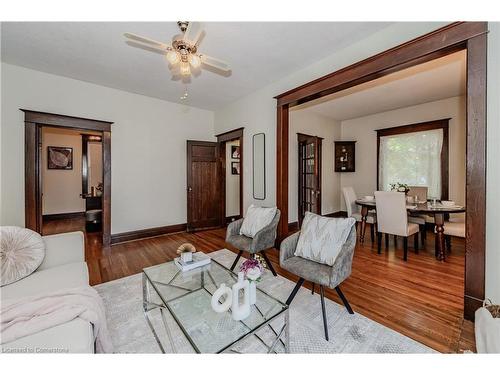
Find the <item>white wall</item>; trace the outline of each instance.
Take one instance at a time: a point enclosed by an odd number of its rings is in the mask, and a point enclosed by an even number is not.
[[[1,225],[24,225],[24,117],[21,108],[95,119],[113,121],[111,143],[112,175],[112,233],[122,232],[186,222],[186,140],[214,140],[213,112],[180,105],[156,99],[2,63],[2,112],[1,116],[2,198]]]
[[[355,190],[358,196],[372,195],[377,188],[376,184],[377,178],[377,135],[375,130],[380,129],[446,118],[451,118],[449,122],[449,198],[460,204],[465,204],[466,154],[466,110],[465,97],[455,97],[446,99],[348,120],[342,121],[341,126],[342,140],[356,140],[356,171],[352,173],[341,173],[341,187],[352,186]],[[345,210],[345,203],[342,199],[342,209]]]
[[[42,190],[43,194],[42,203],[42,209],[43,215],[66,213],[81,212],[85,211],[85,202],[80,196],[82,189],[82,136],[76,131],[71,131],[53,128],[43,128],[42,133]],[[69,147],[73,148],[73,169],[67,170],[48,169],[48,146]]]
[[[251,135],[263,131],[266,135],[266,171],[267,197],[264,203],[268,205],[275,205],[276,178],[276,101],[274,96],[327,74],[403,43],[447,24],[447,22],[414,22],[410,23],[397,23],[339,51],[334,54],[246,96],[215,112],[215,133],[221,133],[241,126],[245,126],[245,149],[251,149]],[[497,197],[500,196],[500,175],[498,164],[500,157],[500,115],[498,109],[500,94],[498,86],[499,74],[500,31],[498,22],[489,24],[488,45],[488,158],[488,179],[487,245],[486,292],[488,296],[500,303],[500,232],[497,228],[500,221],[500,202]],[[251,154],[244,161],[244,186],[252,186],[251,173]],[[244,208],[254,202],[251,191],[244,192]],[[255,204],[262,204],[259,200]]]
[[[289,213],[288,223],[290,223],[298,221],[298,150],[297,133],[301,133],[324,138],[322,142],[322,167],[321,202],[322,214],[328,214],[336,212],[340,210],[340,173],[334,173],[334,141],[340,139],[340,123],[327,117],[315,113],[307,110],[295,110],[290,112],[289,121]]]
[[[233,175],[231,167],[232,162],[240,162],[240,159],[233,159],[231,153],[231,146],[239,146],[239,140],[235,140],[226,142],[226,217],[239,215],[240,213],[239,201],[240,199],[239,193],[240,189],[240,175]]]

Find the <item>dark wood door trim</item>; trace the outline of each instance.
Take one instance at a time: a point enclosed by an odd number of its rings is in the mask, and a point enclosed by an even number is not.
[[[244,167],[243,163],[244,157],[243,153],[244,149],[243,139],[244,133],[244,127],[235,129],[216,135],[217,141],[219,144],[222,176],[221,181],[222,203],[223,207],[222,210],[223,222],[226,222],[226,184],[225,186],[226,178],[226,156],[225,143],[228,141],[239,140],[240,150],[240,159],[239,196],[239,218],[243,218],[244,214],[243,193],[244,186],[243,181],[243,173]]]
[[[103,189],[102,202],[103,212],[102,216],[103,236],[103,242],[104,246],[110,246],[111,242],[111,131],[104,131],[102,136],[103,170]]]
[[[41,233],[42,220],[41,199],[41,139],[41,126],[28,120],[25,124],[25,227]]]
[[[90,119],[50,113],[21,109],[25,114],[25,122],[31,122],[44,125],[48,125],[60,127],[100,131],[111,131],[111,126],[113,122]]]
[[[276,203],[281,212],[281,219],[278,229],[278,240],[284,239],[288,232],[288,167],[289,107],[312,100],[386,75],[463,49],[467,50],[467,144],[466,201],[467,206],[466,223],[466,255],[464,303],[464,316],[468,319],[474,319],[474,312],[484,298],[485,273],[486,180],[486,63],[488,22],[456,22],[337,71],[288,91],[277,96],[277,120]]]
[[[441,119],[430,121],[381,129],[376,130],[377,134],[377,189],[380,189],[379,172],[380,164],[379,166],[380,156],[380,138],[386,136],[405,134],[438,129],[443,129],[443,141],[441,153],[441,199],[445,200],[449,198],[449,122],[450,118],[445,119]]]
[[[222,142],[234,140],[239,138],[243,136],[244,127],[240,127],[226,132],[215,135],[216,139],[217,137],[217,142]]]
[[[306,102],[375,79],[400,70],[456,52],[465,48],[467,40],[487,33],[487,22],[455,22],[390,49],[324,76],[276,96],[278,106],[286,104],[292,106]]]
[[[41,233],[42,231],[42,212],[41,208],[42,202],[41,179],[41,127],[48,126],[61,128],[87,130],[101,131],[103,139],[103,184],[104,188],[103,195],[103,246],[109,246],[111,238],[111,133],[110,131],[112,122],[95,120],[49,113],[33,111],[21,109],[25,115],[25,227]]]

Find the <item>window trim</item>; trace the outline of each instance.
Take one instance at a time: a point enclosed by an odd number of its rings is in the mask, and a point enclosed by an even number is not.
[[[410,133],[441,129],[443,130],[443,143],[441,153],[441,199],[446,201],[449,197],[449,120],[452,118],[445,118],[426,122],[411,124],[376,130],[377,134],[377,191],[379,188],[379,176],[380,172],[379,170],[380,166],[379,162],[380,156],[380,138],[386,136],[398,135]]]

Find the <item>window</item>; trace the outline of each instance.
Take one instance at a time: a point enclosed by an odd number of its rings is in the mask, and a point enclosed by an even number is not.
[[[403,183],[413,186],[427,186],[429,198],[446,199],[448,195],[448,119],[427,123],[404,126],[393,128],[378,130],[378,185],[380,190],[390,190],[390,184],[397,183]]]

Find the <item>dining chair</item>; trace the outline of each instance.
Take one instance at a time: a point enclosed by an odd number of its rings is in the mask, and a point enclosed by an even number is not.
[[[465,238],[465,234],[466,230],[465,225],[465,221],[461,218],[450,218],[449,220],[445,221],[443,226],[446,246],[448,252],[451,252],[451,237]],[[437,229],[434,229],[435,234]]]
[[[353,187],[343,187],[342,190],[346,206],[347,212],[347,216],[356,219],[356,226],[362,220],[362,216],[358,206],[355,202],[357,198]],[[369,212],[365,221],[370,224],[370,229],[371,239],[372,243],[374,240],[375,228],[377,220],[374,213]]]
[[[408,237],[414,235],[414,245],[415,253],[418,253],[418,237],[419,227],[417,224],[408,222],[408,218],[406,206],[406,197],[404,193],[396,192],[377,191],[375,194],[377,209],[376,216],[377,214],[378,240],[378,253],[381,254],[381,233],[390,234],[403,237],[404,261],[407,261],[408,253]]]
[[[426,215],[413,214],[409,214],[408,220],[410,223],[414,223],[419,225],[421,236],[421,241],[423,245],[426,240]],[[409,190],[407,196],[412,198],[416,196],[418,197],[418,201],[423,202],[427,202],[428,196],[428,186],[409,186]]]

